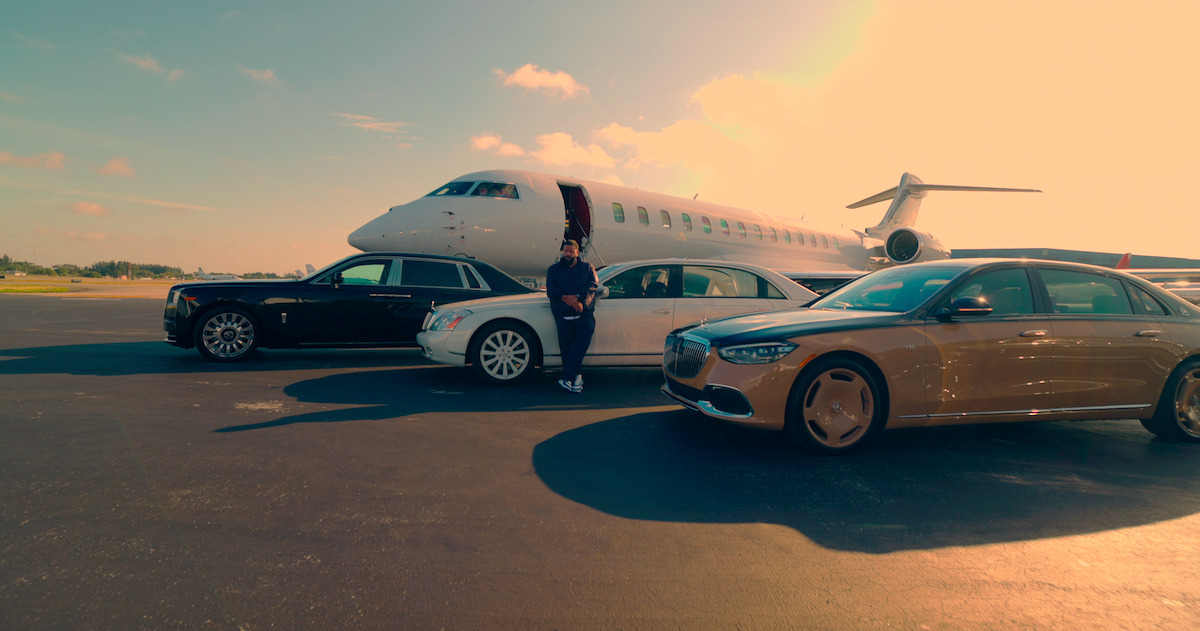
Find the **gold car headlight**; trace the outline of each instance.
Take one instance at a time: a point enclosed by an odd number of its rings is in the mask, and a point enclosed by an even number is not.
[[[784,342],[770,342],[768,343],[752,344],[724,347],[717,350],[718,355],[724,360],[736,364],[765,364],[774,362],[782,358],[798,347],[796,344]]]

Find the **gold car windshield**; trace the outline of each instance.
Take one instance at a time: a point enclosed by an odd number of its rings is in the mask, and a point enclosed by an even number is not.
[[[869,274],[847,284],[811,304],[809,308],[901,312],[906,312],[917,307],[964,270],[960,267],[921,266],[917,268],[895,267]]]

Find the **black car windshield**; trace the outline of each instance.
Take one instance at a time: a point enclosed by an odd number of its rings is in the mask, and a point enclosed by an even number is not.
[[[889,268],[866,275],[833,291],[811,304],[810,308],[877,311],[906,312],[917,307],[965,269],[958,266],[922,266],[912,267],[903,266]]]

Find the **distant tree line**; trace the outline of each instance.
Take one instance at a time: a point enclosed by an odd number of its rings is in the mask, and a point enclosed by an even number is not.
[[[23,272],[27,274],[53,276],[96,278],[118,278],[126,276],[132,279],[141,278],[184,278],[185,274],[181,268],[167,265],[134,263],[126,261],[112,261],[98,262],[85,267],[69,264],[64,264],[46,267],[23,261],[15,261],[5,253],[0,259],[0,274],[8,271]],[[281,277],[273,273],[253,273],[242,276],[246,278],[279,278],[294,277],[294,275]]]

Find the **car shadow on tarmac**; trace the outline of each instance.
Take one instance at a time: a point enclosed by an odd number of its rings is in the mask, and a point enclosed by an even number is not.
[[[299,403],[348,405],[352,407],[285,416],[267,421],[230,426],[214,430],[217,434],[264,429],[302,423],[329,423],[393,419],[431,412],[467,414],[526,412],[562,409],[579,410],[611,410],[619,414],[621,409],[663,406],[671,403],[657,390],[662,376],[658,368],[605,369],[589,372],[590,391],[579,394],[563,392],[555,385],[556,371],[545,370],[515,385],[493,385],[480,382],[469,369],[426,363],[393,370],[366,370],[335,374],[293,383],[283,388],[283,394]]]
[[[0,374],[64,374],[106,376],[230,372],[255,372],[301,370],[328,368],[372,368],[411,364],[431,365],[416,348],[396,349],[279,349],[261,350],[251,357],[239,362],[222,363],[205,360],[193,350],[173,348],[162,342],[142,341],[50,346],[0,350]]]
[[[780,434],[755,432],[718,423],[688,410],[635,414],[566,431],[534,447],[534,470],[549,488],[568,499],[613,515],[632,519],[703,523],[770,523],[790,526],[826,548],[880,554],[902,550],[975,545],[1077,535],[1136,526],[1187,516],[1200,511],[1200,481],[1195,474],[1200,446],[1156,440],[1135,421],[1083,423],[1037,423],[909,429],[885,432],[875,444],[845,457],[821,457],[794,448]]]

